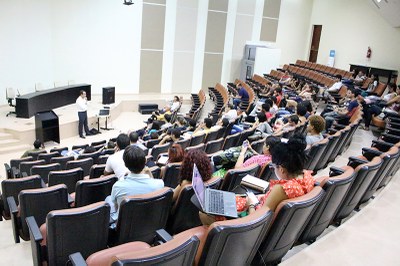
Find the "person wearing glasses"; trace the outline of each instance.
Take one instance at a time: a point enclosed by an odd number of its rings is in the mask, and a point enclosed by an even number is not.
[[[311,175],[312,171],[302,169],[307,159],[305,151],[307,144],[304,136],[295,134],[286,142],[280,142],[273,145],[269,150],[273,161],[269,164],[275,174],[276,180],[270,180],[269,185],[269,189],[266,194],[256,197],[251,197],[247,196],[246,198],[236,196],[236,203],[239,217],[245,216],[261,208],[268,208],[274,212],[280,202],[284,200],[299,197],[305,195],[313,189],[315,180]],[[209,225],[216,221],[226,220],[226,217],[209,215],[201,212],[199,214],[201,220],[204,225]]]
[[[272,162],[269,167],[273,169],[277,180],[270,180],[269,191],[264,195],[259,198],[259,202],[257,202],[248,197],[247,198],[248,211],[251,213],[260,208],[267,207],[274,211],[281,201],[305,195],[313,189],[315,181],[311,174],[311,171],[305,170],[303,168],[307,158],[305,151],[307,144],[304,136],[299,135],[295,135],[286,142],[281,142],[273,146],[270,151],[272,156]]]

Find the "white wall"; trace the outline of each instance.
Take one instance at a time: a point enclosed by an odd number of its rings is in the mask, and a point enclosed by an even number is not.
[[[379,67],[387,68],[400,69],[400,29],[391,27],[372,7],[366,0],[337,0],[333,1],[323,0],[315,0],[312,13],[311,24],[318,24],[322,25],[322,32],[317,62],[323,64],[327,64],[330,49],[336,50],[335,67],[345,69],[349,69],[349,63],[366,64]],[[372,57],[370,61],[365,60],[368,46],[372,48]]]
[[[294,63],[298,58],[303,60],[308,59],[308,54],[307,50],[309,47],[311,31],[310,21],[313,4],[313,2],[319,0],[282,0],[281,5],[277,35],[276,43],[276,47],[281,48],[282,51],[280,63],[281,65],[290,63]]]
[[[0,104],[6,103],[5,96],[5,87],[12,87],[19,90],[21,94],[34,91],[35,83],[40,82],[44,84],[53,80],[53,68],[51,38],[52,27],[50,14],[52,10],[46,1],[0,1],[0,95]]]

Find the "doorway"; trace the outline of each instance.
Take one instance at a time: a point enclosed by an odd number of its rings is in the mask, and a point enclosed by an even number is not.
[[[322,25],[313,25],[313,29],[312,38],[309,56],[309,61],[312,62],[316,63],[318,55],[319,46],[322,29]]]

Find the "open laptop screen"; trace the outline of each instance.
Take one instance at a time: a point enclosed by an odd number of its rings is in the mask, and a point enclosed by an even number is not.
[[[204,211],[205,193],[205,188],[204,183],[196,165],[197,164],[194,164],[193,169],[192,182],[192,186],[197,197],[199,202],[200,202],[202,208]]]

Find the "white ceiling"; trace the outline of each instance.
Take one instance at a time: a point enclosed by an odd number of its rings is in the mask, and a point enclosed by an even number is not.
[[[400,0],[380,0],[378,3],[378,0],[370,0],[370,2],[373,7],[388,23],[394,27],[400,27]]]

